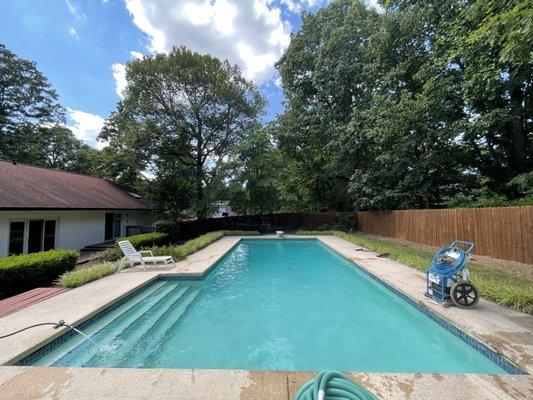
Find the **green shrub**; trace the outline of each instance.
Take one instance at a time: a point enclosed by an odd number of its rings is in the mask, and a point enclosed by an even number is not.
[[[179,231],[179,224],[175,222],[168,219],[163,219],[165,220],[159,220],[153,223],[153,228],[155,232],[172,233],[176,231],[176,230]]]
[[[96,253],[90,257],[90,261],[93,263],[114,262],[119,260],[122,256],[121,250],[117,247],[113,247],[100,252]]]
[[[178,246],[169,245],[165,246],[159,246],[153,247],[149,249],[154,255],[155,256],[172,256],[175,262],[183,259],[186,257],[183,253],[180,248],[182,246]]]
[[[168,234],[161,232],[150,232],[152,233],[147,233],[125,237],[123,237],[116,239],[117,244],[120,241],[127,240],[138,250],[145,247],[162,245],[166,243],[168,239]]]
[[[0,283],[1,281],[0,295],[4,296],[18,293],[41,286],[49,286],[62,274],[73,269],[75,266],[79,256],[78,252],[70,250],[57,249],[44,252],[13,256],[0,259]]]
[[[218,232],[222,232],[223,236],[259,236],[261,232],[256,231],[244,230],[224,230]]]
[[[73,288],[78,287],[95,280],[114,273],[117,271],[118,267],[116,263],[107,262],[95,265],[89,267],[67,272],[61,275],[56,283],[62,287]]]

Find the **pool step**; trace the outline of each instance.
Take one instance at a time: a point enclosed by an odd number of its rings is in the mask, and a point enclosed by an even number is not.
[[[151,284],[144,288],[142,288],[127,301],[116,307],[105,315],[82,330],[84,334],[90,337],[96,334],[130,309],[146,299],[155,292],[169,283],[164,281],[160,281]],[[83,335],[76,335],[63,344],[64,351],[58,351],[51,352],[40,359],[38,361],[35,365],[52,365],[70,352],[70,350],[80,346],[86,346],[91,344]]]
[[[133,301],[127,301],[100,320],[91,325],[84,333],[97,343],[97,346],[80,336],[80,346],[76,347],[68,345],[73,351],[68,352],[54,362],[54,364],[66,365],[69,361],[71,355],[77,362],[84,362],[91,357],[108,341],[105,332],[111,331],[119,333],[125,324],[128,324],[155,304],[170,292],[175,289],[175,285],[170,282],[171,281],[154,284],[155,288],[151,285],[140,293],[134,296]],[[103,337],[104,341],[99,340],[99,337]],[[83,349],[85,351],[78,351]]]
[[[180,284],[174,284],[172,289],[159,298],[157,302],[149,307],[137,311],[135,317],[130,319],[118,327],[112,327],[113,333],[105,338],[103,342],[104,346],[99,346],[101,350],[96,350],[92,356],[83,363],[83,366],[97,366],[102,357],[106,360],[106,364],[113,365],[115,361],[120,361],[131,349],[145,332],[159,319],[161,315],[165,314],[178,298],[182,296],[188,289],[188,287]]]
[[[133,368],[148,367],[152,365],[151,360],[158,354],[161,347],[164,346],[169,335],[171,335],[199,294],[200,290],[189,288],[188,292],[177,301],[171,313],[164,314],[143,336],[131,353],[124,357],[125,363],[121,366]],[[139,355],[136,354],[138,351]]]

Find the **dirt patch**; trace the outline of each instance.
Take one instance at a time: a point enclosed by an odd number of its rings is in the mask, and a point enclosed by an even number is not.
[[[492,257],[474,254],[472,255],[471,262],[475,264],[480,264],[514,274],[514,275],[528,279],[533,281],[533,264],[526,264],[513,261],[498,259]],[[434,253],[439,249],[439,247],[408,241],[406,240],[393,238],[376,235],[362,234],[370,237],[374,237],[383,240],[396,244],[405,245]]]

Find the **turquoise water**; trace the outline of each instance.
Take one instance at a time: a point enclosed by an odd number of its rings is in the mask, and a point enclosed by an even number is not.
[[[40,365],[104,367],[243,369],[258,370],[320,370],[327,369],[351,371],[463,373],[506,373],[491,361],[355,267],[351,263],[316,240],[242,240],[203,281],[159,281],[138,292],[135,296],[84,330],[94,342],[81,341],[81,336],[74,337],[38,361]]]

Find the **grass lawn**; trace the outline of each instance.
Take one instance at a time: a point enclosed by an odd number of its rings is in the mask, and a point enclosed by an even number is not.
[[[483,264],[470,262],[468,266],[471,273],[471,279],[478,289],[481,295],[485,298],[506,306],[533,315],[533,281]],[[351,234],[340,231],[300,231],[299,234],[329,234],[334,235],[361,246],[378,253],[389,253],[390,258],[417,269],[425,272],[431,262],[433,256],[432,252],[411,246],[392,242],[384,239],[357,233]]]

